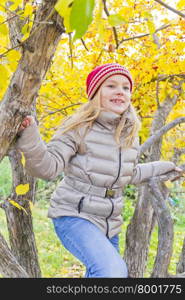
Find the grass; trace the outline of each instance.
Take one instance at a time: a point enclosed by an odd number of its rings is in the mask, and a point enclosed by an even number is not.
[[[47,217],[47,213],[49,205],[49,198],[52,191],[55,187],[56,183],[47,183],[39,179],[38,184],[37,200],[32,209],[34,230],[38,252],[39,260],[42,273],[42,277],[51,278],[63,277],[64,278],[83,277],[84,275],[85,269],[81,262],[79,261],[63,247],[55,233],[51,219]],[[185,205],[184,201],[181,201],[181,204],[177,207],[171,208],[173,217],[175,222],[174,231],[174,236],[173,253],[170,265],[169,271],[172,275],[176,273],[176,267],[182,247],[184,232],[185,218],[183,217]],[[8,159],[6,157],[0,165],[0,200],[5,199],[10,192],[11,184],[11,170]],[[122,232],[120,236],[120,249],[122,255],[124,251],[125,237],[126,229],[134,210],[133,201],[129,199],[132,198],[133,193],[131,190],[131,194],[127,194],[125,203],[124,216],[125,221],[122,227]],[[145,277],[149,277],[151,272],[156,254],[158,235],[157,228],[156,226],[152,234],[147,266]],[[5,215],[2,209],[0,211],[0,224],[1,232],[8,241],[8,234]]]
[[[6,156],[0,164],[0,199],[2,198],[4,199],[8,194],[10,190],[11,186],[12,179],[11,174],[11,167],[9,161],[7,157]]]

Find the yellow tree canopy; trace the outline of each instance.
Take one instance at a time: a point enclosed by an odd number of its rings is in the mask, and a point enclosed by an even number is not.
[[[130,71],[134,79],[134,89],[132,98],[133,104],[137,110],[142,122],[142,127],[140,132],[141,142],[145,141],[149,134],[150,127],[157,107],[163,103],[167,96],[178,94],[178,101],[168,117],[167,123],[178,117],[185,115],[184,91],[185,83],[182,84],[181,92],[174,88],[174,83],[178,84],[185,74],[184,49],[184,42],[185,18],[169,10],[155,1],[116,0],[98,1],[79,1],[59,0],[55,7],[64,19],[66,31],[62,36],[50,68],[40,90],[37,102],[37,114],[40,124],[40,129],[44,139],[48,141],[65,116],[72,113],[82,103],[87,101],[85,90],[85,82],[87,75],[96,65],[109,62],[118,62],[126,66]],[[36,4],[31,1],[14,0],[10,7],[6,8],[6,1],[1,1],[0,8],[0,70],[3,75],[0,79],[0,98],[2,98],[7,86],[21,56],[19,48],[11,49],[8,32],[7,19],[19,15],[25,21],[22,30],[22,42],[29,37],[31,28],[34,21],[34,11]],[[163,153],[165,158],[169,159],[172,154],[174,147],[185,147],[184,124],[168,132],[163,143]],[[165,3],[172,6],[178,12],[184,12],[184,1],[166,1]]]

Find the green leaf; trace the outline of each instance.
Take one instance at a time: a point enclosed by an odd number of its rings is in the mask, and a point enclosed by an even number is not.
[[[115,14],[113,15],[109,15],[108,20],[109,24],[112,26],[118,26],[126,23],[125,19],[120,15],[119,14]]]
[[[95,1],[93,0],[74,0],[72,7],[70,18],[70,23],[72,30],[75,30],[75,36],[73,37],[73,41],[80,38],[84,35],[87,30],[89,25],[92,21],[93,17],[93,11],[95,3]]]

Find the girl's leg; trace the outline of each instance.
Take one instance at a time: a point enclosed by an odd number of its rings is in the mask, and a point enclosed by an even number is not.
[[[119,254],[119,239],[118,235],[113,236],[111,239],[109,239],[112,244],[118,252]]]
[[[76,217],[65,217],[53,218],[54,227],[57,234],[65,248],[69,251],[75,256],[86,266],[87,270],[87,277],[106,277],[123,278],[128,276],[127,268],[124,261],[118,252],[118,250],[111,242],[101,231],[98,227],[89,221],[85,219]],[[117,238],[114,239],[114,243]]]

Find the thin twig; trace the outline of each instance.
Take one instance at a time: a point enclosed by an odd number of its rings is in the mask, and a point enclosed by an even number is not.
[[[69,38],[69,48],[71,63],[71,68],[73,68],[73,56],[72,43],[71,32],[68,34]]]
[[[184,18],[185,18],[185,14],[183,14],[183,13],[179,11],[164,3],[163,1],[159,0],[155,0],[153,1],[157,2],[171,11],[180,16]]]
[[[81,105],[82,104],[80,101],[79,103],[75,103],[75,104],[64,107],[65,108],[58,109],[52,112],[50,112],[46,115],[41,118],[40,120],[42,120],[50,115],[55,114],[59,112],[63,113],[61,112],[64,111],[68,109],[69,108],[73,107],[74,106]]]
[[[86,45],[82,37],[81,40],[81,41],[84,47],[88,52],[89,50]]]
[[[138,36],[131,37],[124,39],[122,39],[119,43],[119,47],[120,45],[120,44],[127,41],[136,39],[141,38],[148,36],[150,36],[150,33],[145,33],[147,34],[136,35]],[[157,32],[167,28],[173,25],[169,24],[166,24],[168,25],[164,25],[157,29],[154,33],[158,33]]]
[[[115,27],[113,25],[112,29],[113,27],[113,32],[116,45],[116,48],[120,47],[119,46],[118,37],[117,32]],[[110,15],[106,5],[106,0],[102,0],[103,2],[105,14],[108,16]]]

